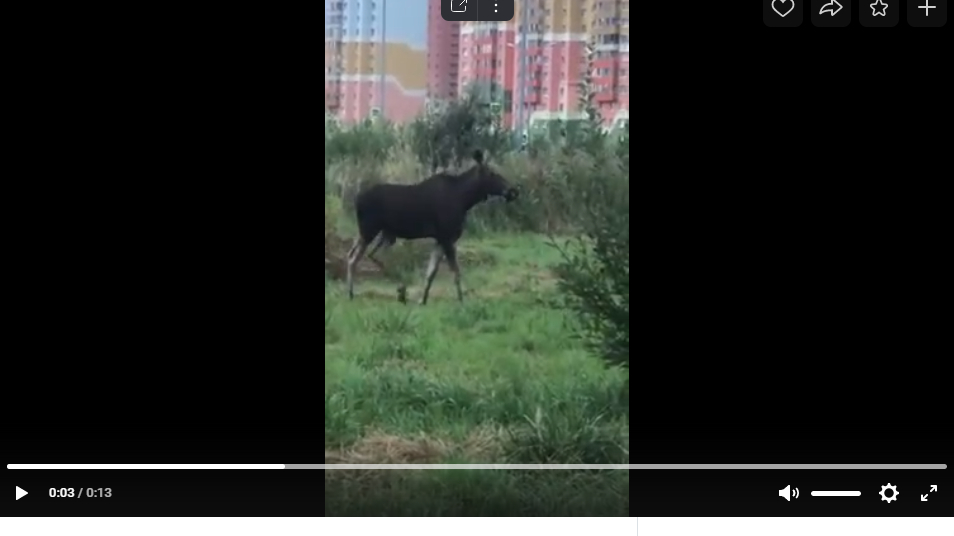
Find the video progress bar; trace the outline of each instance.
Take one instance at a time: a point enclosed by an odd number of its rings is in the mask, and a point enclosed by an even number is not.
[[[7,464],[7,469],[61,470],[111,470],[115,469],[128,470],[149,470],[166,469],[170,470],[197,469],[201,470],[216,469],[285,469],[285,464]]]
[[[838,470],[853,469],[876,470],[886,470],[939,469],[947,469],[947,464],[638,464],[630,467],[637,469],[729,469],[733,470],[746,469],[773,470],[788,470],[792,469],[805,470]]]
[[[496,470],[509,469],[534,470],[615,469],[631,470],[670,469],[733,469],[758,469],[767,470],[790,469],[878,469],[946,469],[946,464],[318,464],[314,465],[286,465],[286,468],[335,470],[358,469],[368,469],[372,470],[387,469],[405,470],[410,469],[486,469]]]
[[[606,469],[641,470],[662,469],[669,470],[678,469],[703,470],[720,469],[738,470],[745,469],[776,470],[838,470],[855,469],[876,470],[947,469],[947,464],[7,464],[6,469],[59,470],[152,470],[164,469],[168,470],[261,469],[468,469],[513,469],[538,470]]]

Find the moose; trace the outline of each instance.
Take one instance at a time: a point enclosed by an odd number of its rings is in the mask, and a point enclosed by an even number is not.
[[[356,265],[364,256],[369,246],[378,239],[366,257],[383,269],[383,265],[373,256],[380,248],[392,246],[398,238],[409,240],[432,238],[436,242],[431,254],[420,304],[426,304],[429,292],[442,258],[446,258],[454,277],[458,300],[463,302],[460,269],[457,259],[456,244],[462,234],[467,213],[475,205],[492,197],[503,197],[508,202],[515,200],[520,193],[509,182],[484,163],[482,151],[476,150],[473,156],[476,165],[461,174],[437,173],[419,183],[410,185],[376,184],[358,194],[355,204],[359,234],[348,254],[347,275],[349,299],[354,299],[353,271]],[[403,302],[406,290],[402,284],[398,294]]]

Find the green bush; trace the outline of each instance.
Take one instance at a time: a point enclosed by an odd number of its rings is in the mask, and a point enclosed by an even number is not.
[[[588,120],[584,123],[582,145],[590,153],[601,154],[605,160],[581,162],[590,171],[589,176],[605,174],[610,180],[594,180],[574,193],[579,234],[576,238],[566,241],[561,249],[564,261],[557,269],[563,305],[577,314],[580,324],[580,334],[591,349],[611,366],[629,367],[629,262],[630,258],[629,211],[628,149],[599,130],[599,115],[592,103],[592,93],[584,79],[581,106],[587,112]],[[624,395],[628,396],[628,384]]]
[[[580,200],[587,217],[581,221],[582,235],[566,241],[560,249],[565,261],[557,268],[563,304],[576,313],[581,323],[581,335],[595,352],[612,365],[629,367],[629,262],[630,258],[628,189],[619,189],[601,182]]]

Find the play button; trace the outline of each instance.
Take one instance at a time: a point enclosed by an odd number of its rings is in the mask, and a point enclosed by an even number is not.
[[[16,499],[17,501],[29,493],[18,487],[16,487]]]

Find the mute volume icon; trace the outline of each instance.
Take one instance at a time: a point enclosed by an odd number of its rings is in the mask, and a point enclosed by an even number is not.
[[[778,495],[786,499],[786,501],[790,501],[790,497],[797,499],[799,496],[799,491],[797,487],[792,490],[790,485],[787,485],[785,488],[778,490]]]

